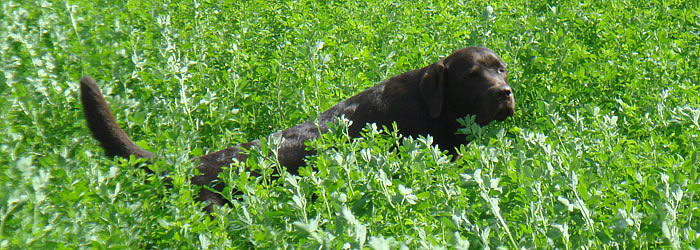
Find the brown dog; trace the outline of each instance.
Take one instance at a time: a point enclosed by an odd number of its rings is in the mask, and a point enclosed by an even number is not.
[[[378,126],[389,126],[395,121],[400,132],[406,136],[432,135],[435,143],[453,153],[456,146],[467,143],[465,136],[456,136],[455,133],[460,126],[456,120],[469,114],[476,115],[476,121],[481,125],[485,125],[494,120],[503,120],[513,115],[515,103],[511,88],[507,83],[507,69],[503,61],[491,50],[479,47],[469,47],[457,51],[446,58],[426,67],[395,76],[339,103],[322,113],[319,118],[319,127],[310,121],[271,135],[283,137],[278,153],[278,160],[291,174],[297,174],[298,168],[304,164],[304,157],[315,152],[305,150],[304,141],[316,138],[328,129],[327,123],[342,115],[354,122],[349,128],[350,137],[358,137],[362,128],[368,123],[374,123]],[[108,156],[151,158],[154,154],[135,145],[117,123],[93,79],[84,76],[81,80],[81,98],[88,125],[93,135],[101,144]],[[200,175],[192,177],[191,182],[198,185],[208,185],[217,178],[223,167],[229,166],[235,158],[243,162],[248,158],[244,150],[259,146],[259,139],[241,145],[205,155],[198,158]],[[221,195],[202,188],[199,195],[199,200],[221,205],[227,202]],[[220,191],[224,186],[218,185],[213,188]]]

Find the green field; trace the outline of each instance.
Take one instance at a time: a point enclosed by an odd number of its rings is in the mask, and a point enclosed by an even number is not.
[[[686,249],[700,247],[700,47],[700,4],[697,0],[623,1],[437,1],[427,2],[286,1],[142,0],[92,1],[0,0],[0,249],[149,248],[363,248],[382,249],[399,248],[616,249],[663,248]],[[220,176],[230,190],[238,190],[231,207],[218,208],[209,216],[194,199],[199,188],[188,183],[195,165],[190,158],[255,139],[316,117],[321,111],[391,76],[427,65],[465,46],[486,46],[497,52],[509,66],[509,80],[517,100],[515,117],[480,128],[466,121],[463,133],[474,140],[458,149],[459,159],[452,160],[440,149],[429,146],[432,138],[400,138],[394,130],[368,127],[364,139],[347,139],[342,121],[330,133],[308,145],[322,152],[308,160],[300,176],[271,176],[278,164],[264,153],[232,167]],[[174,187],[166,188],[162,177],[149,175],[133,167],[137,159],[108,159],[85,125],[78,96],[78,81],[82,75],[94,76],[125,131],[140,145],[159,155],[152,168],[168,172]],[[244,165],[263,174],[259,179],[240,172]]]

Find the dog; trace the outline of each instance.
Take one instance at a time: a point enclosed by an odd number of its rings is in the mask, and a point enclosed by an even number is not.
[[[395,121],[399,132],[405,136],[420,136],[431,135],[434,139],[434,143],[454,155],[455,147],[467,143],[466,137],[454,135],[460,127],[456,119],[475,114],[477,123],[482,126],[496,120],[501,122],[515,113],[515,99],[511,88],[507,82],[507,66],[492,50],[481,47],[468,47],[456,51],[445,58],[425,67],[392,77],[349,98],[321,113],[317,123],[306,122],[273,134],[269,137],[281,137],[277,158],[279,162],[290,174],[298,174],[299,167],[304,165],[305,156],[314,154],[314,150],[306,150],[305,141],[317,138],[328,129],[328,123],[343,115],[353,122],[348,128],[350,137],[359,137],[362,129],[367,123],[390,127]],[[108,156],[112,157],[117,156],[127,158],[132,155],[138,158],[153,158],[154,154],[134,144],[119,126],[94,80],[87,75],[80,80],[81,100],[87,124],[93,136],[101,145]],[[259,139],[250,142],[195,158],[200,175],[191,177],[191,183],[198,185],[211,185],[221,171],[236,159],[243,163],[247,158],[246,150],[254,150],[260,146]],[[219,192],[224,189],[221,183],[212,186],[215,192],[205,188],[200,189],[198,201],[208,201],[218,206],[228,203]]]

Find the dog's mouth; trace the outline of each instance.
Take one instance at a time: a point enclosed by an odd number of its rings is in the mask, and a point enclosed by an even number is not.
[[[491,108],[487,108],[478,114],[477,113],[476,121],[479,125],[484,126],[488,124],[493,121],[504,121],[509,117],[514,116],[514,102],[511,98],[511,100],[503,100],[499,101]]]
[[[510,117],[514,115],[514,107],[511,105],[509,105],[509,106],[502,109],[496,114],[495,118],[496,119],[494,120],[503,121],[509,117]]]
[[[511,97],[500,100],[499,100],[494,113],[492,113],[492,120],[499,121],[503,121],[507,119],[509,117],[514,116],[515,109],[514,98]]]

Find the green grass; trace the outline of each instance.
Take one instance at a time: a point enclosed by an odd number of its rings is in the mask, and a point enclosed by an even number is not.
[[[319,248],[487,248],[700,248],[700,154],[700,73],[700,7],[698,1],[437,1],[433,2],[277,1],[88,1],[0,0],[0,248],[19,249],[54,248]],[[400,139],[392,130],[368,127],[364,139],[348,140],[342,123],[312,145],[322,153],[308,159],[300,177],[285,174],[275,181],[268,174],[278,165],[268,157],[256,156],[244,164],[265,174],[260,179],[238,173],[238,164],[221,175],[228,188],[240,190],[231,207],[219,208],[209,217],[193,199],[198,189],[187,181],[194,165],[188,159],[263,136],[313,118],[324,109],[390,76],[425,66],[461,47],[483,45],[495,50],[507,63],[517,103],[515,117],[479,129],[466,120],[464,132],[474,140],[459,150],[460,157],[454,161],[430,144],[431,138]],[[83,74],[95,77],[125,130],[141,145],[160,155],[153,168],[170,171],[174,187],[167,189],[160,179],[133,168],[135,160],[109,160],[87,132],[78,98],[78,81]]]

